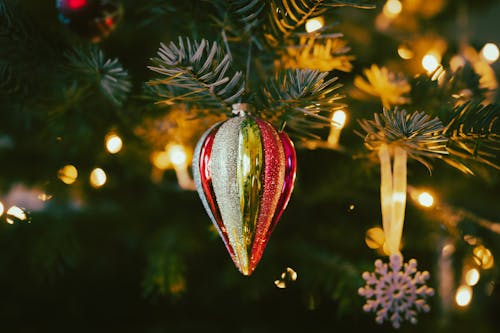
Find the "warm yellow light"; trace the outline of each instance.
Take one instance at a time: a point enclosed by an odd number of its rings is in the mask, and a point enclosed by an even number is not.
[[[343,128],[345,124],[347,116],[345,112],[342,110],[338,110],[334,112],[332,116],[332,126],[339,128]]]
[[[488,63],[492,63],[499,59],[500,53],[499,48],[493,43],[488,43],[486,44],[485,44],[481,51],[481,54]]]
[[[412,59],[414,55],[413,51],[408,48],[404,46],[400,46],[397,51],[399,56],[403,59],[407,60]]]
[[[58,171],[58,178],[63,182],[68,185],[73,184],[76,180],[78,176],[78,172],[75,166],[71,165],[67,165],[63,167]]]
[[[106,183],[107,179],[107,178],[106,174],[104,170],[100,168],[97,168],[93,169],[90,175],[90,183],[92,187],[97,188],[101,187],[102,186]]]
[[[2,202],[0,202],[0,218],[2,216],[4,211],[4,207]]]
[[[49,201],[52,197],[52,195],[45,193],[41,193],[38,195],[38,199],[42,201],[43,202]]]
[[[173,144],[175,145],[170,145],[167,149],[168,158],[173,165],[176,166],[185,166],[187,161],[187,155],[184,147],[181,145]]]
[[[482,245],[477,245],[473,250],[473,258],[475,262],[480,268],[485,269],[489,269],[493,267],[494,263],[494,258],[490,250],[486,248],[486,247]]]
[[[418,203],[423,206],[426,207],[431,207],[434,203],[434,199],[432,195],[430,193],[426,192],[423,192],[418,195]]]
[[[455,297],[455,300],[458,306],[463,307],[469,305],[472,299],[472,288],[466,285],[462,285],[457,289]]]
[[[475,268],[471,268],[473,269],[468,270],[466,274],[465,275],[465,280],[467,284],[467,285],[472,286],[476,285],[478,282],[480,278],[480,274],[478,270]]]
[[[320,29],[324,26],[324,18],[322,17],[314,17],[316,18],[312,18],[306,21],[305,28],[308,33],[310,33],[316,31]]]
[[[111,133],[106,136],[105,141],[105,145],[108,152],[112,154],[115,154],[121,151],[123,144],[122,140],[117,134]]]
[[[437,69],[440,64],[440,60],[438,58],[435,54],[428,53],[423,57],[421,62],[423,67],[426,71],[430,73]]]
[[[396,17],[397,16],[401,13],[402,9],[402,5],[400,1],[398,0],[388,0],[384,6],[383,8],[383,12],[387,17],[392,18]]]
[[[169,157],[168,153],[165,151],[156,151],[158,152],[153,152],[151,159],[155,167],[162,170],[167,169],[170,164]]]
[[[7,215],[6,222],[10,224],[14,224],[14,218],[20,221],[25,221],[27,218],[27,216],[23,209],[20,208],[16,206],[12,206],[7,210],[6,215]]]
[[[285,271],[281,274],[280,279],[275,280],[274,283],[278,288],[283,289],[287,287],[287,281],[289,281],[293,282],[297,280],[297,273],[292,268],[288,267],[287,267]]]
[[[374,227],[367,230],[365,236],[365,242],[369,248],[374,249],[378,249],[384,246],[385,238],[384,231],[379,227]]]

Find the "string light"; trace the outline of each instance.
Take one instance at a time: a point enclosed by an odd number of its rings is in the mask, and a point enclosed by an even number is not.
[[[379,227],[374,227],[367,230],[365,236],[365,242],[367,246],[371,249],[378,249],[384,246],[385,238],[384,231]]]
[[[169,157],[168,153],[165,151],[156,151],[158,152],[153,152],[151,158],[153,165],[157,168],[161,170],[163,170],[167,169],[170,164]]]
[[[181,167],[186,165],[187,159],[187,155],[185,149],[182,145],[174,144],[173,145],[169,145],[167,149],[167,154],[168,158],[173,165],[176,166]]]
[[[486,247],[482,245],[477,245],[473,250],[473,258],[475,262],[480,268],[485,269],[489,269],[493,267],[494,263],[494,258],[490,250],[486,248]]]
[[[488,63],[492,63],[498,60],[500,53],[499,48],[493,43],[489,43],[485,44],[481,51],[482,56]]]
[[[332,126],[331,126],[329,135],[328,140],[328,144],[333,147],[339,146],[338,145],[338,144],[342,128],[343,128],[346,122],[347,116],[346,112],[342,110],[338,110],[333,113],[332,118]]]
[[[306,21],[305,28],[308,33],[310,33],[316,31],[320,29],[324,26],[324,18],[320,16],[321,17],[318,17],[312,18]]]
[[[401,13],[402,9],[402,3],[398,0],[388,0],[384,6],[383,8],[383,12],[386,16],[390,18],[394,18],[396,17]]]
[[[0,202],[0,217],[3,215],[4,211],[4,206],[2,202]]]
[[[413,51],[408,48],[405,46],[400,46],[397,51],[399,56],[403,59],[406,60],[412,59],[414,55]]]
[[[455,297],[456,304],[461,307],[465,307],[465,306],[469,305],[472,299],[472,289],[471,287],[466,285],[461,285],[457,290]]]
[[[439,67],[440,63],[439,57],[435,54],[431,53],[427,53],[422,59],[422,62],[421,62],[424,69],[429,73],[433,72],[435,70]]]
[[[476,268],[472,268],[467,271],[465,275],[465,280],[467,284],[467,285],[472,286],[476,285],[478,282],[480,278],[480,274],[478,270]]]
[[[8,209],[6,213],[7,217],[6,218],[6,222],[10,224],[14,224],[15,220],[13,219],[16,219],[20,221],[24,221],[27,220],[27,216],[23,209],[20,209],[22,208],[15,206],[13,206]]]
[[[419,194],[417,199],[419,204],[422,206],[427,207],[429,207],[433,206],[434,202],[434,198],[433,197],[430,193],[426,192],[423,192]]]
[[[105,184],[107,180],[107,176],[104,170],[100,168],[94,168],[91,173],[89,179],[92,187],[97,188],[101,187]]]
[[[121,151],[123,144],[121,137],[114,133],[111,133],[106,136],[105,140],[105,144],[107,151],[111,154],[115,154]]]
[[[78,172],[76,167],[72,165],[67,165],[63,167],[58,171],[58,178],[63,182],[68,185],[73,184],[76,180],[78,176]]]

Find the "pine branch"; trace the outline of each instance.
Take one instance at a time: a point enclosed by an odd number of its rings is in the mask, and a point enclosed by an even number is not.
[[[248,32],[258,27],[262,24],[263,20],[263,16],[261,15],[266,7],[266,1],[262,0],[231,0],[230,3],[230,11],[236,15],[239,21],[244,24],[244,30]]]
[[[336,0],[332,1],[324,0],[271,0],[270,5],[265,36],[269,44],[275,47],[288,38],[310,18],[321,15],[326,12],[329,8],[345,6],[351,6],[361,8],[373,8],[372,4],[367,6],[366,1],[360,0]]]
[[[230,55],[226,53],[225,49],[216,42],[211,43],[204,39],[200,41],[193,41],[188,38],[179,37],[178,44],[171,42],[167,45],[162,44],[158,52],[158,57],[153,59],[155,66],[148,66],[153,71],[161,74],[165,77],[148,81],[149,86],[156,86],[157,95],[160,103],[172,104],[177,102],[190,103],[195,103],[204,108],[216,110],[224,109],[229,110],[231,105],[244,93],[244,78],[240,71],[235,72],[231,69],[232,59]]]
[[[500,105],[496,104],[483,105],[481,101],[476,101],[472,100],[456,107],[448,116],[445,120],[446,126],[444,129],[443,134],[449,138],[447,148],[456,165],[451,164],[463,172],[467,173],[471,173],[467,161],[472,160],[488,165],[496,169],[500,169],[500,164],[498,160],[497,153],[500,149],[500,132],[498,126],[500,115]]]
[[[119,106],[124,103],[131,89],[131,85],[128,73],[122,66],[117,59],[106,59],[104,53],[96,46],[93,45],[87,48],[76,48],[65,54],[72,70],[79,74],[77,81],[83,81],[83,83],[92,86],[97,86],[103,95],[116,105]]]
[[[329,73],[310,70],[298,70],[286,70],[278,72],[274,78],[268,80],[263,91],[261,106],[267,112],[263,112],[263,116],[280,128],[285,124],[290,128],[306,136],[315,137],[306,128],[315,128],[327,126],[331,123],[331,118],[324,116],[334,110],[345,106],[335,101],[344,97],[336,92],[341,86],[337,81],[337,76],[329,80],[327,77]]]
[[[445,147],[448,140],[442,133],[444,126],[438,118],[434,118],[422,112],[417,112],[409,113],[405,110],[396,107],[394,110],[384,109],[382,114],[374,114],[374,120],[363,119],[358,122],[366,134],[362,136],[368,149],[375,150],[382,144],[395,145],[399,146],[406,150],[409,156],[424,164],[429,170],[432,167],[426,159],[439,157],[449,154]]]

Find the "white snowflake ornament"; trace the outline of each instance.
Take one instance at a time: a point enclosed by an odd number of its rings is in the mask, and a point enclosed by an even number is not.
[[[358,290],[358,294],[366,298],[366,302],[362,309],[366,312],[376,312],[376,322],[381,324],[385,321],[391,321],[394,328],[398,329],[403,321],[409,321],[413,324],[417,324],[417,312],[421,311],[426,312],[430,311],[430,307],[426,302],[426,298],[434,295],[434,289],[426,286],[426,282],[430,276],[427,271],[421,272],[417,270],[417,261],[413,259],[403,265],[403,259],[401,255],[397,254],[390,255],[390,264],[383,263],[379,258],[375,262],[375,272],[364,272],[362,276],[366,283],[366,285]]]

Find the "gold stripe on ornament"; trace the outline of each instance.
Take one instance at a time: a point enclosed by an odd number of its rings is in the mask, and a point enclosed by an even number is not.
[[[255,234],[259,212],[260,201],[262,186],[261,176],[263,169],[263,153],[260,129],[254,119],[247,116],[241,124],[239,138],[237,178],[238,182],[242,223],[242,229],[244,244],[248,255],[250,255]]]

